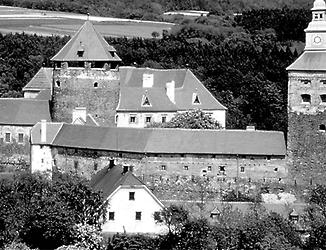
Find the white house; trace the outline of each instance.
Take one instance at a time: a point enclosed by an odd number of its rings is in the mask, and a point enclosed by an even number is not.
[[[125,166],[126,167],[115,166],[111,163],[109,166],[101,170],[92,178],[91,183],[93,189],[102,191],[104,196],[108,201],[107,219],[102,228],[103,233],[144,233],[157,234],[164,233],[164,227],[161,225],[156,223],[154,219],[154,215],[162,210],[163,205],[147,187],[138,178],[133,175],[131,167]]]

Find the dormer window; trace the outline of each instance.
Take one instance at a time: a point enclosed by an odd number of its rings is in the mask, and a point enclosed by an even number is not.
[[[302,103],[305,104],[310,104],[311,102],[311,96],[308,94],[303,94],[301,95]]]
[[[197,93],[193,93],[193,99],[192,97],[193,101],[192,100],[193,104],[196,104],[194,105],[198,104],[197,105],[200,104],[201,104],[199,97]]]
[[[322,104],[326,104],[326,94],[321,94],[323,95],[320,95],[321,102]]]
[[[81,41],[77,51],[77,56],[79,57],[83,57],[84,53],[84,49]]]
[[[144,95],[142,99],[142,106],[146,107],[151,106],[151,104],[148,97],[145,95]]]

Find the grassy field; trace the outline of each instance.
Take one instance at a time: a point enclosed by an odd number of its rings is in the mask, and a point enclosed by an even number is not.
[[[0,6],[0,33],[23,32],[30,34],[47,35],[71,35],[82,25],[87,18],[85,15],[72,14],[68,13],[44,11],[10,7],[4,6]],[[164,29],[169,30],[173,25],[168,23],[148,22],[138,22],[134,20],[130,20],[114,18],[98,17],[91,17],[89,18],[97,28],[97,30],[105,36],[113,36],[140,37],[147,38],[151,37],[152,32],[155,31],[161,34]]]

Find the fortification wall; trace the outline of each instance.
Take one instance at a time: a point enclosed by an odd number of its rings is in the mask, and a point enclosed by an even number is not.
[[[87,107],[87,113],[91,114],[100,125],[113,126],[115,125],[115,112],[119,98],[119,73],[118,71],[99,69],[71,68],[66,69],[58,69],[54,70],[54,79],[53,104],[52,111],[53,121],[72,123],[72,112],[75,107]]]

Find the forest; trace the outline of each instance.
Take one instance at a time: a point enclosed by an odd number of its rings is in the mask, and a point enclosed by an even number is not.
[[[133,65],[138,67],[169,68],[190,68],[194,73],[222,104],[228,108],[226,124],[227,128],[244,128],[248,125],[254,125],[258,129],[287,131],[287,73],[285,69],[295,60],[301,50],[299,45],[304,39],[304,29],[309,21],[305,10],[299,9],[283,9],[281,10],[253,10],[243,13],[242,17],[234,19],[211,17],[201,17],[193,21],[185,20],[179,25],[175,26],[170,32],[164,31],[162,39],[122,38],[106,38],[109,43],[115,47],[124,65]],[[68,41],[69,37],[42,37],[34,35],[18,34],[0,35],[0,97],[17,97],[22,96],[22,88],[42,66],[51,67],[50,58]],[[265,18],[265,22],[258,22],[257,20]],[[293,33],[286,32],[293,29]]]

